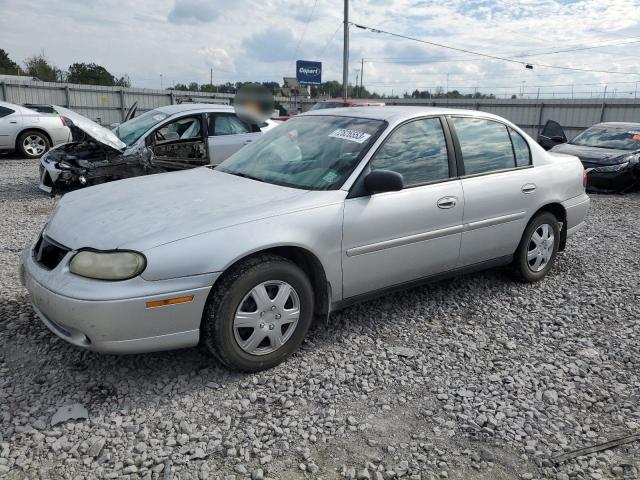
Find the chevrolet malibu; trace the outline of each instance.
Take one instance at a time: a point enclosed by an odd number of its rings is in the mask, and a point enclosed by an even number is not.
[[[243,371],[256,371],[276,366],[299,347],[311,323],[350,304],[428,280],[500,265],[510,265],[518,278],[529,283],[543,280],[570,236],[583,226],[590,202],[584,187],[584,170],[577,157],[547,153],[516,126],[499,117],[480,112],[414,107],[358,107],[310,112],[277,127],[217,166],[129,179],[73,192],[61,199],[46,227],[23,252],[21,274],[36,312],[51,331],[76,346],[100,352],[135,353],[193,346],[201,342],[226,366]]]

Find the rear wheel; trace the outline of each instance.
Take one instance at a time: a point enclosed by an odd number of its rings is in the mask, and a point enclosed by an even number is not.
[[[50,149],[50,143],[48,138],[44,133],[37,131],[31,130],[22,133],[19,137],[17,143],[18,150],[21,155],[27,158],[35,159],[40,157]]]
[[[211,293],[205,310],[202,327],[202,337],[206,346],[222,363],[231,368],[243,371],[259,371],[274,367],[291,355],[301,344],[313,318],[313,291],[310,281],[300,268],[288,260],[278,256],[266,254],[250,258],[234,267],[224,275]]]
[[[526,229],[515,256],[513,266],[516,274],[519,279],[526,282],[537,282],[544,278],[554,264],[560,242],[560,228],[557,218],[549,212],[542,212],[532,219]]]

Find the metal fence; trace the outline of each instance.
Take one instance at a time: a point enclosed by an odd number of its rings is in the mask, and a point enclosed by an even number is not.
[[[549,99],[542,100],[528,99],[484,99],[480,100],[466,99],[440,99],[430,100],[401,99],[387,101],[387,105],[410,105],[433,106],[479,110],[498,115],[511,120],[535,139],[547,120],[555,120],[563,126],[566,134],[570,138],[584,129],[596,123],[609,121],[628,122],[640,122],[640,100],[612,99],[585,99],[567,100]]]
[[[196,101],[212,103],[230,103],[235,95],[228,94],[98,86],[29,81],[25,80],[0,82],[0,100],[21,104],[28,103],[39,103],[61,105],[74,110],[105,125],[121,121],[127,110],[134,102],[138,102],[139,112],[184,101]],[[619,121],[640,122],[640,100],[612,99],[546,99],[542,100],[528,99],[442,99],[386,99],[387,105],[410,105],[433,106],[479,110],[499,115],[514,122],[535,138],[546,121],[550,119],[558,121],[564,128],[569,137],[596,123],[604,121]],[[303,111],[315,103],[313,99],[278,97],[277,101],[290,111],[299,108]]]

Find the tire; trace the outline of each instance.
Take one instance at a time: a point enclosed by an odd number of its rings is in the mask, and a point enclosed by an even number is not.
[[[17,146],[17,150],[23,157],[31,159],[39,158],[50,149],[51,145],[47,135],[39,131],[31,130],[27,130],[18,137]]]
[[[202,341],[211,353],[229,368],[246,372],[254,372],[269,369],[281,363],[299,348],[313,319],[314,298],[312,285],[305,273],[296,265],[285,258],[269,254],[261,254],[243,261],[224,274],[210,294],[204,311],[201,332]],[[296,308],[298,312],[296,321]]]
[[[543,279],[554,265],[560,242],[560,230],[558,220],[554,215],[548,212],[542,212],[534,217],[529,223],[527,227],[514,257],[513,268],[517,278],[521,281],[529,283],[537,282]]]

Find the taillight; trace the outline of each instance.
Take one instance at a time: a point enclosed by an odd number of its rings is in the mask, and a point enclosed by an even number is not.
[[[586,171],[583,171],[583,187],[586,188],[588,184],[588,176]]]

